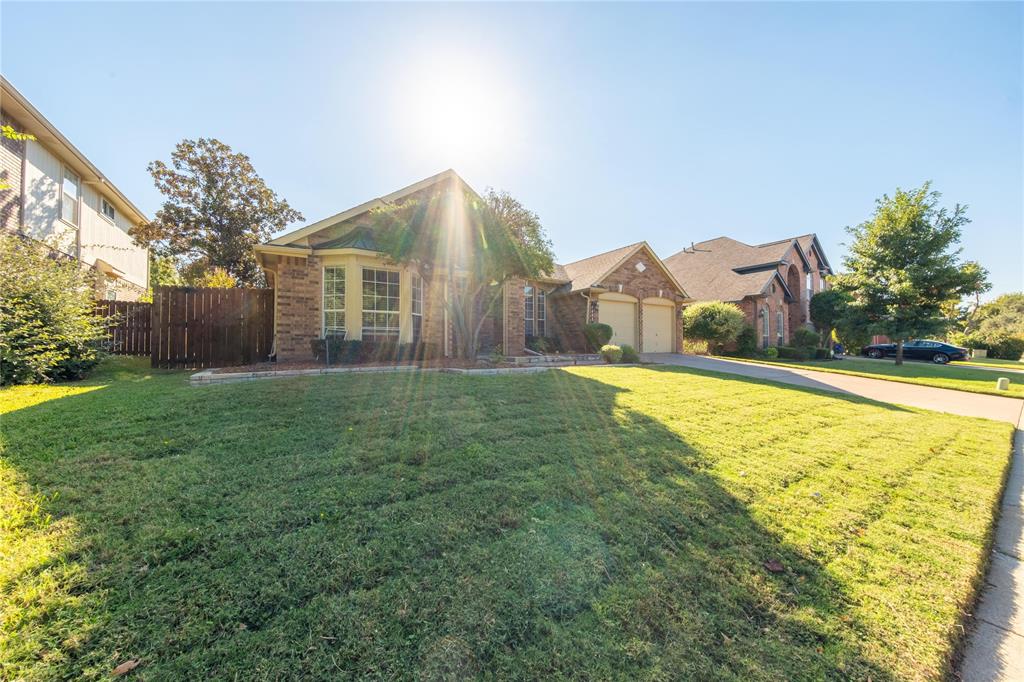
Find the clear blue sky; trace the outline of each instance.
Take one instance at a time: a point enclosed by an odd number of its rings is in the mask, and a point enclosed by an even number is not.
[[[816,231],[836,267],[842,259],[845,226],[867,218],[878,195],[930,179],[948,202],[966,203],[973,221],[965,233],[965,253],[990,269],[996,292],[1024,288],[1024,174],[1022,170],[1022,5],[1013,3],[416,5],[311,4],[18,4],[6,1],[0,7],[0,67],[7,77],[150,216],[161,202],[144,168],[184,137],[213,136],[248,154],[270,186],[313,221],[452,166],[475,187],[505,188],[540,215],[563,263],[644,238],[664,257],[692,242],[724,235],[755,243]]]

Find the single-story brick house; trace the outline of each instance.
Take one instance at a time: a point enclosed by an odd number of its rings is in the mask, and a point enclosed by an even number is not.
[[[367,202],[257,246],[256,255],[275,293],[275,348],[279,361],[310,359],[310,342],[327,334],[343,332],[348,339],[382,340],[429,345],[439,353],[449,356],[453,337],[445,306],[445,280],[439,276],[428,282],[413,266],[392,263],[375,241],[369,213],[375,208],[442,188],[472,191],[454,171],[449,170],[387,195]],[[524,355],[528,337],[550,337],[565,351],[586,351],[583,329],[587,322],[605,322],[614,328],[613,343],[630,344],[642,352],[670,352],[682,349],[681,307],[690,300],[683,286],[646,242],[642,241],[569,264],[557,265],[552,273],[532,281],[514,280],[505,283],[498,312],[487,320],[481,335],[483,352],[497,349],[509,356]]]
[[[762,347],[789,343],[792,332],[800,326],[810,326],[809,302],[814,293],[827,289],[827,277],[833,272],[817,237],[814,233],[758,245],[750,245],[725,237],[697,243],[665,259],[664,263],[695,301],[720,300],[737,303],[744,312],[748,322],[758,330]]]

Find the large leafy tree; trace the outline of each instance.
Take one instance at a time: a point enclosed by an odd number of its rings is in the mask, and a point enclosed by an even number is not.
[[[197,140],[184,139],[176,145],[169,165],[158,159],[149,164],[148,170],[165,200],[152,222],[133,229],[132,234],[138,242],[150,247],[160,256],[174,258],[180,271],[221,269],[242,285],[258,285],[263,283],[263,275],[253,254],[253,246],[266,240],[289,223],[303,219],[302,215],[270,189],[256,172],[249,158],[216,139],[201,138]]]
[[[959,247],[962,227],[969,222],[965,207],[958,204],[951,209],[939,206],[940,194],[931,190],[929,182],[908,192],[898,188],[892,197],[886,195],[877,201],[874,216],[857,226],[846,228],[853,238],[849,253],[844,260],[845,271],[833,279],[836,288],[853,296],[850,304],[857,316],[866,321],[869,332],[887,335],[897,343],[896,365],[903,364],[903,343],[908,339],[941,333],[949,321],[943,309],[949,302],[984,288],[987,272],[975,263],[961,261]]]
[[[460,183],[454,181],[443,186],[393,205],[374,209],[373,219],[381,244],[395,262],[415,265],[429,282],[440,276],[446,283],[447,295],[445,301],[453,327],[456,358],[474,358],[479,350],[480,331],[488,313],[494,312],[499,304],[503,285],[511,279],[536,277],[553,270],[553,253],[538,216],[506,192],[489,189],[480,197]]]
[[[821,291],[813,295],[810,300],[809,307],[810,318],[816,329],[821,335],[822,343],[826,344],[831,335],[833,330],[841,324],[848,312],[849,304],[852,298],[849,293],[834,288]]]

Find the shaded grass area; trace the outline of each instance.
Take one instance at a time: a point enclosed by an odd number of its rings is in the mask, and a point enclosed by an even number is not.
[[[801,361],[758,359],[754,360],[724,355],[721,359],[820,371],[871,378],[1013,398],[1024,398],[1024,376],[1010,373],[1006,375],[1010,380],[1009,391],[996,390],[996,381],[1000,374],[990,371],[966,367],[961,363],[943,366],[919,361],[905,361],[902,366],[896,366],[892,359],[873,360],[867,358],[847,357],[837,360],[821,360]]]
[[[189,388],[184,373],[155,373],[122,360],[86,384],[0,391],[4,451],[0,466],[0,679],[102,678],[124,659],[142,659],[135,676],[176,679],[548,677],[686,679],[939,679],[946,673],[978,584],[1009,451],[1010,425],[921,411],[681,368],[583,367],[524,376],[344,375]]]

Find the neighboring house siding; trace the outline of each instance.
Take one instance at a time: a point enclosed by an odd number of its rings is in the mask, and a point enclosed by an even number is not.
[[[21,194],[26,141],[11,140],[5,137],[0,137],[0,178],[10,189],[0,190],[0,231],[11,232],[18,232],[20,226],[22,209]],[[18,132],[22,132],[22,126],[5,112],[0,112],[0,124],[9,125]]]
[[[83,264],[95,267],[97,259],[101,259],[123,273],[117,281],[102,278],[97,287],[97,294],[102,297],[106,291],[116,290],[118,300],[136,300],[145,291],[148,281],[148,251],[136,245],[128,234],[131,224],[120,211],[116,211],[114,225],[100,213],[101,194],[93,187],[80,178],[79,185],[80,201],[77,227],[66,222],[60,218],[60,197],[64,166],[61,160],[38,142],[29,140],[26,144],[26,161],[24,167],[24,208],[22,223],[24,234],[52,245],[62,252],[80,259]]]

